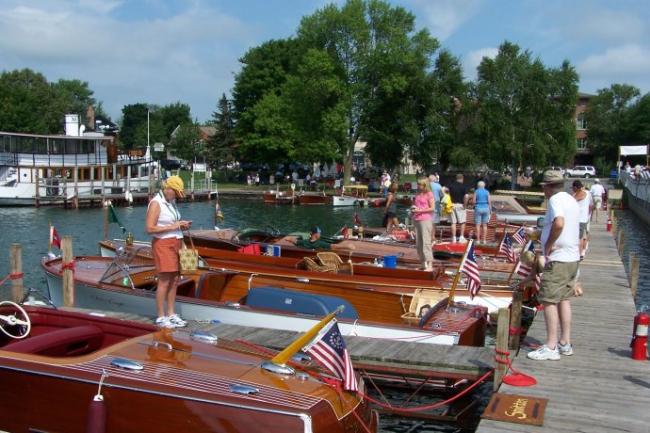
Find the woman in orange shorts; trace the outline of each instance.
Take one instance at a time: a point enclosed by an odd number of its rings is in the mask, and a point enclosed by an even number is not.
[[[155,265],[158,275],[156,298],[157,314],[156,324],[162,328],[173,328],[186,326],[187,322],[174,312],[176,294],[179,277],[179,251],[183,240],[182,230],[191,228],[191,221],[181,220],[179,211],[176,206],[176,198],[184,198],[184,185],[182,179],[177,176],[170,176],[163,184],[162,188],[150,202],[147,210],[145,222],[145,229],[152,237],[152,248]]]

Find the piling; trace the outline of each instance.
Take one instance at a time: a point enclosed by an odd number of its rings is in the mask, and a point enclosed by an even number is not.
[[[75,303],[74,271],[74,258],[72,244],[72,237],[68,235],[63,237],[61,242],[62,258],[62,266],[63,268],[62,273],[63,295],[64,305],[67,307],[73,307]]]
[[[619,231],[617,246],[618,246],[618,252],[620,257],[623,257],[624,247],[625,238],[624,231],[622,230]]]
[[[509,348],[515,353],[517,353],[519,349],[521,336],[521,324],[522,314],[523,294],[521,290],[518,289],[513,291],[513,298],[511,306],[510,317]]]
[[[496,341],[496,351],[503,353],[508,351],[509,335],[509,312],[507,308],[500,308],[498,314]],[[495,367],[494,386],[494,392],[498,390],[505,375],[507,373],[508,365],[504,363],[496,363]],[[504,361],[508,359],[501,356]]]
[[[633,299],[636,299],[636,295],[638,286],[639,279],[640,263],[640,258],[636,255],[634,253],[630,253],[630,257],[629,262],[630,266],[629,271],[629,277],[631,294]]]
[[[14,277],[11,278],[12,288],[12,300],[18,303],[23,299],[24,293],[24,285],[22,273],[22,249],[20,243],[12,243],[10,249],[10,272]]]

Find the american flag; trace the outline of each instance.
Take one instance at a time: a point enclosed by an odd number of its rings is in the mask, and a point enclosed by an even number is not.
[[[311,343],[305,346],[304,350],[310,354],[343,382],[343,389],[347,391],[358,391],[358,387],[349,353],[338,327],[337,321],[334,319],[320,331]]]
[[[480,289],[481,285],[479,270],[474,253],[474,246],[473,241],[470,241],[468,248],[468,251],[464,260],[459,269],[459,272],[463,272],[467,275],[468,279],[467,286],[470,293],[470,298],[473,299],[473,297],[477,295]]]
[[[525,230],[524,226],[522,226],[513,234],[513,238],[518,244],[523,245],[525,242]]]
[[[499,252],[505,255],[509,262],[515,262],[516,256],[513,248],[512,241],[509,234],[506,233],[501,242],[499,248]]]
[[[532,273],[530,272],[535,272],[534,283],[535,290],[539,290],[541,286],[541,274],[534,271],[534,263],[530,265],[526,265],[520,260],[523,255],[523,251],[516,266],[516,274],[524,279],[528,277]],[[524,249],[525,252],[527,250],[532,251],[534,250],[534,244],[530,241]]]

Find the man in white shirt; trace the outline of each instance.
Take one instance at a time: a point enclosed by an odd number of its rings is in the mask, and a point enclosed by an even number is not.
[[[544,312],[547,334],[546,344],[528,354],[528,359],[539,360],[559,360],[561,355],[573,355],[570,339],[571,325],[571,313],[570,298],[579,293],[576,287],[576,280],[580,256],[579,233],[579,220],[580,212],[578,204],[574,198],[564,191],[564,180],[560,171],[547,171],[542,182],[545,196],[548,200],[548,205],[541,237],[541,241],[546,262],[544,268],[538,300],[544,305]],[[561,334],[558,339],[558,333],[561,324]]]
[[[598,212],[601,208],[603,195],[605,194],[605,189],[600,183],[599,179],[595,179],[593,184],[590,189],[590,194],[592,195],[593,201],[594,210],[592,214],[592,218],[598,223]]]

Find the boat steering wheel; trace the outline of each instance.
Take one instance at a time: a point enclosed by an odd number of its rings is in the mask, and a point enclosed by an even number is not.
[[[8,315],[0,314],[0,330],[9,337],[16,339],[21,339],[26,337],[29,335],[31,328],[31,321],[26,311],[19,305],[10,301],[2,301],[0,304],[0,310],[4,306],[9,306],[15,309],[21,314],[17,318],[16,313]],[[16,326],[18,330],[17,334],[12,333],[5,329],[5,325]]]

